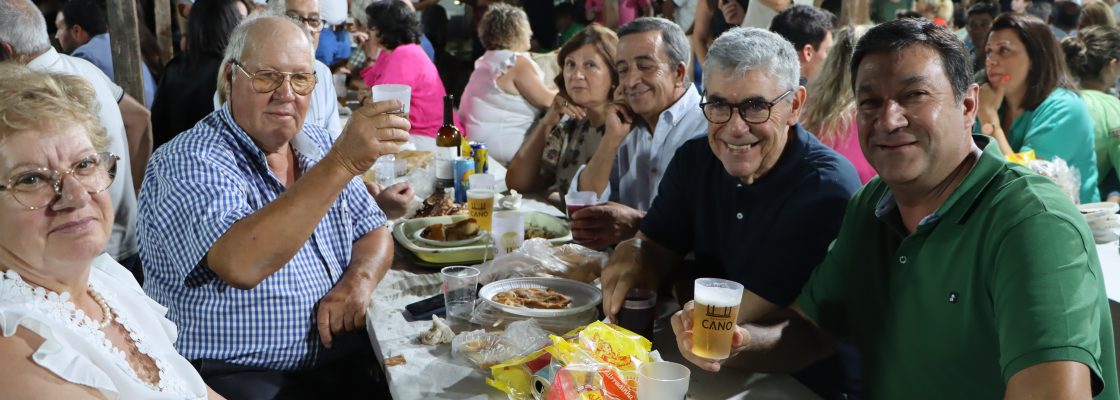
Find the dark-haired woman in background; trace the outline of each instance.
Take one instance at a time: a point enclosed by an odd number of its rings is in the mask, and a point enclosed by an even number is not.
[[[615,33],[602,25],[595,24],[581,30],[560,48],[558,56],[562,71],[555,79],[559,92],[543,116],[533,124],[520,148],[508,166],[506,181],[507,187],[523,192],[566,193],[576,172],[591,159],[603,136],[607,110],[613,98],[613,89],[617,87],[618,75],[613,64],[618,39]]]
[[[1080,93],[1094,122],[1097,163],[1100,187],[1100,193],[1110,201],[1120,202],[1120,99],[1107,93],[1108,88],[1120,75],[1120,30],[1113,26],[1093,26],[1080,31],[1078,35],[1064,39],[1061,43],[1070,70],[1079,83],[1081,89]]]
[[[1099,202],[1098,179],[1093,134],[1093,123],[1084,101],[1074,91],[1075,87],[1069,75],[1057,40],[1046,23],[1032,16],[1021,14],[1003,14],[995,19],[985,48],[988,83],[981,85],[979,115],[981,132],[996,139],[1004,155],[1034,150],[1038,159],[1049,160],[1058,157],[1080,172],[1079,199],[1082,203]]]
[[[157,93],[152,105],[153,149],[169,141],[178,134],[192,127],[199,121],[214,110],[213,98],[217,84],[218,70],[231,33],[249,11],[241,0],[199,0],[193,4],[187,24],[186,47],[184,53],[169,62],[161,79]]]
[[[363,43],[363,49],[374,63],[360,72],[369,87],[382,84],[400,84],[412,87],[409,111],[412,139],[420,150],[435,150],[435,136],[442,123],[442,100],[446,92],[435,66],[419,44],[421,29],[418,17],[401,1],[384,1],[371,4],[366,9],[369,39]]]

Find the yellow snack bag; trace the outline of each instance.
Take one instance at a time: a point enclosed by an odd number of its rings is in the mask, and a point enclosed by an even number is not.
[[[597,321],[589,325],[579,333],[579,346],[600,361],[608,363],[618,368],[622,371],[636,371],[638,366],[649,361],[649,355],[652,345],[648,339],[627,330],[610,326],[601,322]]]
[[[525,357],[510,360],[491,367],[492,378],[486,378],[487,384],[508,394],[514,399],[532,399],[532,387],[534,374],[548,366],[552,358],[548,350],[551,346],[536,351]]]
[[[1007,161],[1015,163],[1022,165],[1027,165],[1028,162],[1032,161],[1037,160],[1036,154],[1034,150],[1029,150],[1025,152],[1011,154],[1006,156]]]

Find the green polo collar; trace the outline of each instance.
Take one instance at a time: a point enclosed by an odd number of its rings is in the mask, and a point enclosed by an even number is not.
[[[1007,161],[996,143],[989,137],[982,135],[971,135],[974,141],[982,150],[981,155],[972,169],[956,189],[936,211],[922,219],[918,226],[918,230],[931,226],[946,218],[952,218],[959,224],[963,224],[972,213],[982,193],[986,191],[995,177],[1007,166]],[[875,216],[904,236],[906,231],[902,225],[892,193],[888,188],[878,202],[875,211]]]

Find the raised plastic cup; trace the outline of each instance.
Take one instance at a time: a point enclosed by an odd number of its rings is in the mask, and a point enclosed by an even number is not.
[[[411,90],[411,86],[396,84],[384,84],[373,86],[371,90],[371,100],[375,102],[390,100],[399,100],[402,104],[401,110],[392,113],[408,118],[410,108]]]

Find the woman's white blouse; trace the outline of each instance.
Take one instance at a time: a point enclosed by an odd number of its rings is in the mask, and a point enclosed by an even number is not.
[[[159,384],[153,387],[142,381],[128,363],[122,350],[114,347],[98,326],[98,321],[93,321],[71,302],[69,293],[56,293],[27,284],[19,274],[11,270],[0,275],[0,327],[5,338],[14,335],[18,328],[23,328],[43,338],[44,342],[32,355],[34,362],[65,380],[98,390],[108,399],[204,399],[207,395],[206,385],[191,364],[177,353],[173,345],[177,332],[173,323],[164,317],[167,309],[146,296],[131,274],[108,255],[104,254],[94,259],[89,278],[90,288],[102,296],[110,307],[114,318],[131,336],[138,350],[153,359],[159,369]]]

